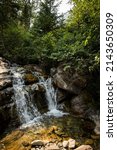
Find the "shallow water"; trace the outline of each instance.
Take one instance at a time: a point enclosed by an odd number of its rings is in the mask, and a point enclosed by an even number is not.
[[[96,136],[95,135],[93,131],[94,125],[94,123],[88,120],[85,120],[81,118],[77,118],[73,116],[68,115],[64,115],[60,117],[56,117],[52,116],[45,114],[47,115],[45,115],[37,121],[24,126],[20,127],[13,131],[7,134],[0,142],[4,144],[6,148],[6,150],[25,150],[23,146],[22,147],[22,142],[27,141],[30,143],[34,140],[36,139],[45,140],[53,140],[62,141],[71,138],[75,139],[78,144],[78,145],[85,144],[91,144],[91,145],[94,149],[95,150],[99,150],[99,137],[96,139],[91,138]],[[88,143],[88,140],[93,142],[89,143]]]

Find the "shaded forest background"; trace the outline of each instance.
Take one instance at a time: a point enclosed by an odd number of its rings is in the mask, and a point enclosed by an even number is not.
[[[58,14],[57,9],[59,5],[55,0],[39,0],[41,1],[33,0],[1,0],[0,3],[0,56],[1,56],[13,62],[20,64],[24,64],[33,63],[42,64],[50,68],[59,64],[63,63],[65,67],[64,68],[65,70],[73,66],[77,70],[79,70],[92,73],[97,72],[99,73],[99,64],[100,36],[100,18],[99,11],[100,7],[99,4],[99,0],[71,0],[73,7],[67,16],[63,14]]]

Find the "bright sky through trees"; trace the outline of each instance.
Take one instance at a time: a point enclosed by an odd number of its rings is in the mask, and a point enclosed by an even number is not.
[[[72,6],[69,2],[69,0],[62,0],[62,2],[58,10],[60,14],[61,13],[65,13],[69,11],[72,7]]]

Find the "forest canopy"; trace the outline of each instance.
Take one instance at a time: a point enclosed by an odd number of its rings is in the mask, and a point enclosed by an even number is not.
[[[65,63],[65,69],[71,67],[75,67],[75,69],[91,71],[99,70],[99,58],[100,42],[99,44],[100,38],[100,16],[99,12],[100,12],[99,0],[71,0],[70,2],[73,6],[69,12],[67,17],[64,16],[64,14],[59,14],[58,9],[59,3],[55,0],[39,0],[41,1],[33,0],[1,0],[0,3],[0,55],[6,58],[11,61],[21,64],[34,63],[39,63],[54,64]]]

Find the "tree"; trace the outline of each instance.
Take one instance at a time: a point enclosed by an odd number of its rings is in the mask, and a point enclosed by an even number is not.
[[[61,16],[57,16],[57,10],[58,4],[55,4],[55,0],[44,0],[40,2],[40,5],[38,14],[34,22],[33,29],[34,33],[38,34],[36,35],[45,34],[51,31],[57,27],[58,19]]]
[[[18,18],[18,14],[19,8],[20,8],[18,3],[17,0],[1,0],[0,3],[0,51],[7,49],[5,48],[4,35],[4,30],[11,24],[16,23]]]

